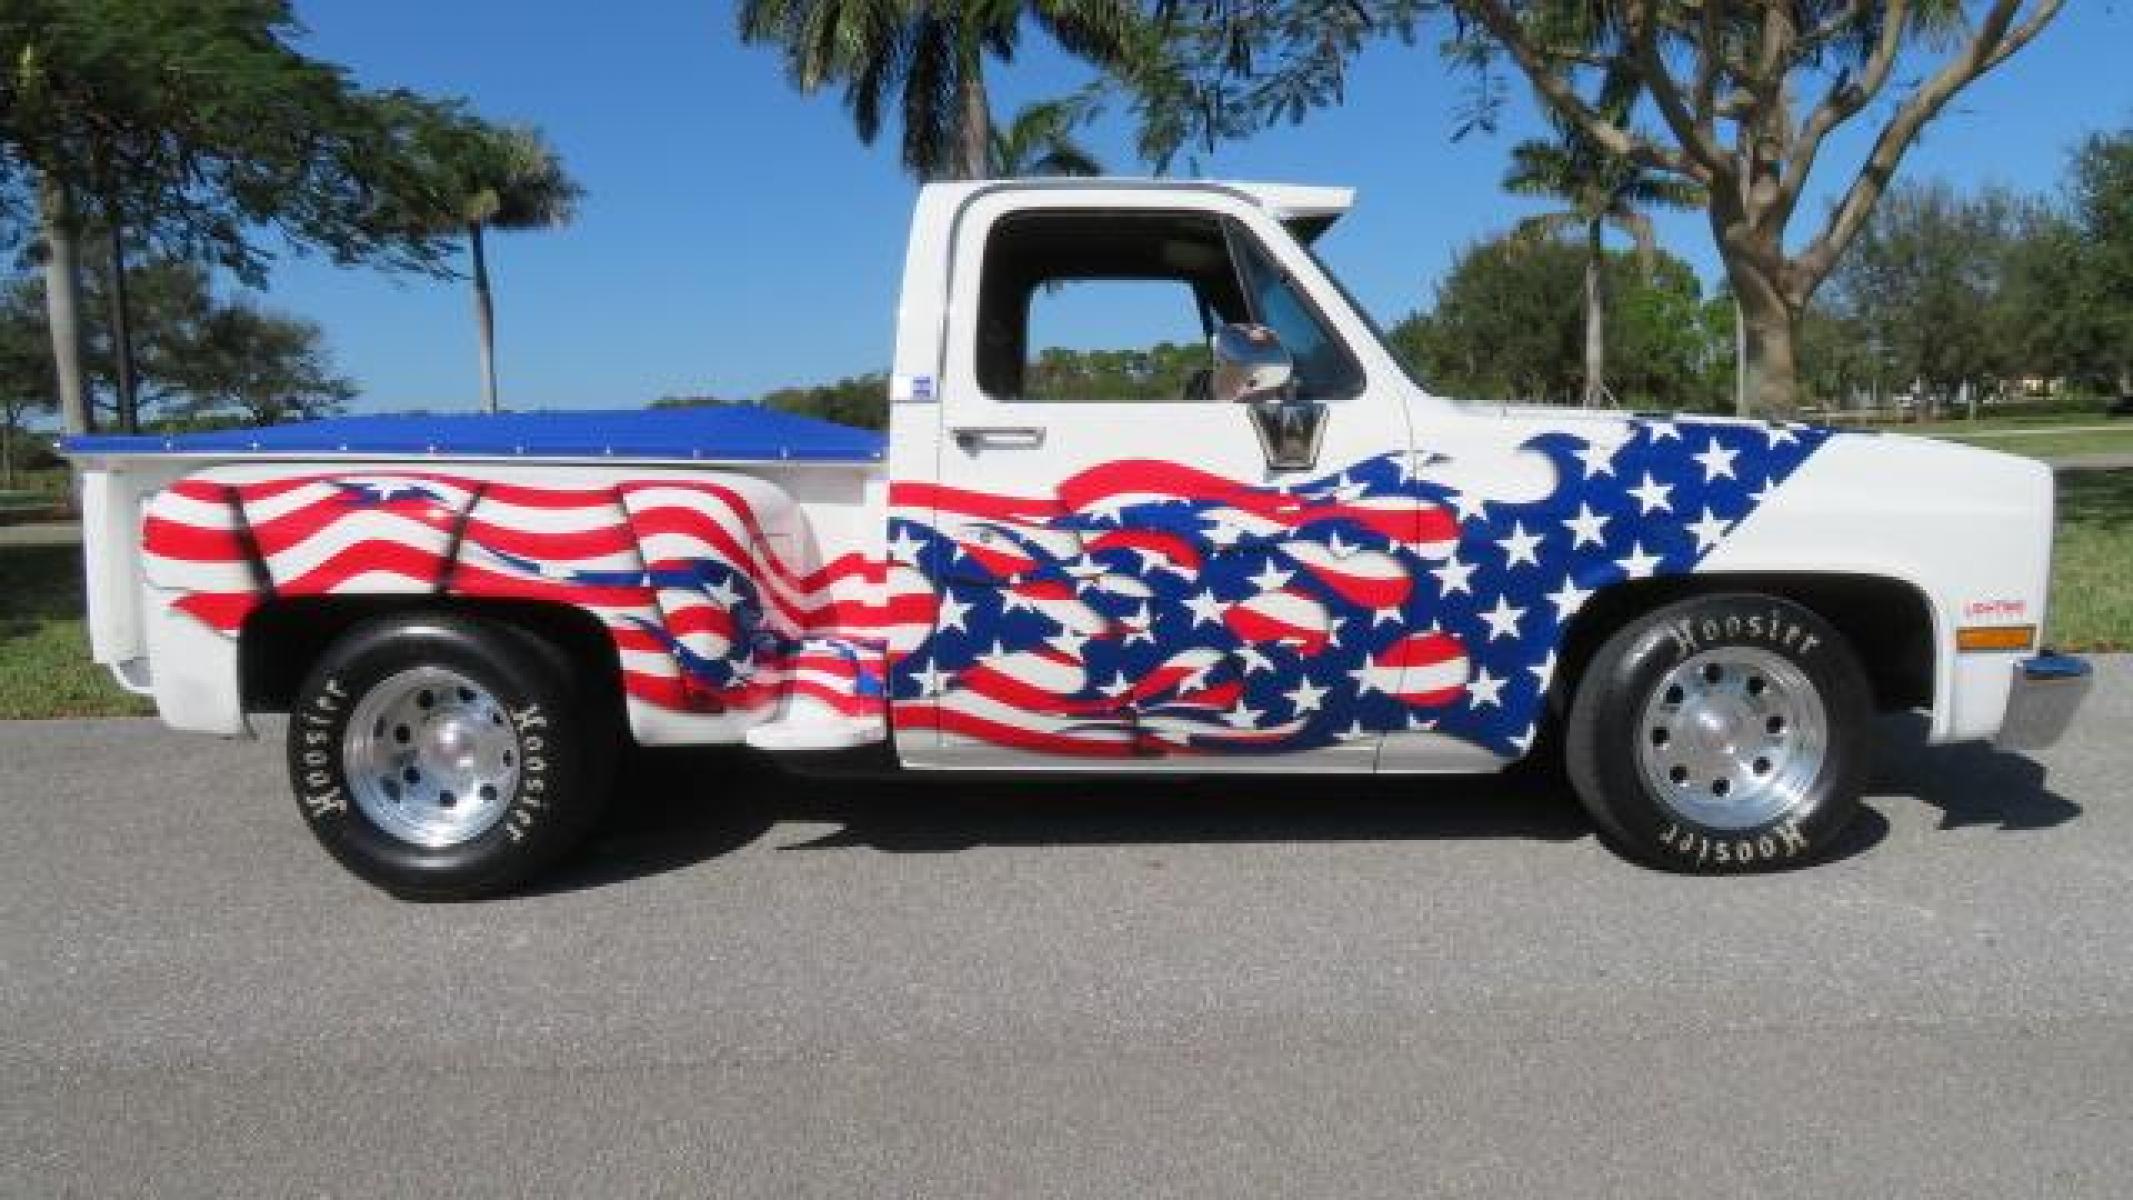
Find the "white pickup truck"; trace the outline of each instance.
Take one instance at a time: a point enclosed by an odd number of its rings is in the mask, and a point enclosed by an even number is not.
[[[1925,709],[1933,742],[1987,738],[2036,747],[2059,735],[2088,686],[2087,664],[2041,650],[2053,530],[2053,480],[2042,464],[1949,444],[1780,423],[1475,406],[1438,397],[1402,370],[1374,325],[1308,247],[1352,203],[1350,191],[1287,185],[1099,181],[936,184],[919,195],[903,278],[886,437],[751,408],[333,421],[174,438],[87,437],[67,445],[82,473],[93,655],[180,729],[242,736],[253,713],[287,712],[287,759],[300,809],[327,849],[363,878],[409,898],[470,897],[512,888],[570,849],[598,816],[618,746],[741,743],[784,756],[871,746],[904,769],[1022,771],[1396,773],[1488,772],[1535,752],[1558,756],[1604,837],[1624,853],[1664,867],[1724,873],[1798,863],[1824,850],[1855,813],[1877,710]],[[1033,319],[1061,295],[1128,284],[1121,319],[1171,303],[1207,361],[1169,394],[1132,400],[1072,395],[1044,365]]]

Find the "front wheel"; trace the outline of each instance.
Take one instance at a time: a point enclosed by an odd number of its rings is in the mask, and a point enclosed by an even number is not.
[[[1579,796],[1608,840],[1635,858],[1665,868],[1710,874],[1766,869],[1812,860],[1824,853],[1855,817],[1865,773],[1873,704],[1855,654],[1840,633],[1813,611],[1776,597],[1742,593],[1696,597],[1649,613],[1616,633],[1598,651],[1579,683],[1565,730],[1565,765]]]
[[[509,891],[581,841],[604,804],[612,729],[572,686],[568,664],[556,649],[521,630],[446,614],[420,614],[376,620],[357,627],[330,647],[304,684],[290,715],[288,762],[300,807],[321,844],[356,875],[409,899],[471,899]]]

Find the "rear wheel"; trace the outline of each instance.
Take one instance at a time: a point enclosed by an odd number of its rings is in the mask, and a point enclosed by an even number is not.
[[[1742,593],[1697,597],[1650,613],[1617,632],[1597,653],[1579,683],[1565,732],[1565,763],[1580,797],[1607,838],[1629,855],[1661,867],[1698,872],[1756,871],[1811,860],[1823,854],[1854,818],[1865,773],[1872,707],[1864,675],[1843,636],[1811,610],[1775,597]]]
[[[287,752],[299,804],[320,843],[355,874],[395,894],[412,899],[469,899],[507,892],[575,847],[595,821],[605,799],[613,724],[573,688],[567,661],[557,650],[522,631],[446,614],[420,614],[383,619],[358,626],[329,649],[304,684],[292,709]]]

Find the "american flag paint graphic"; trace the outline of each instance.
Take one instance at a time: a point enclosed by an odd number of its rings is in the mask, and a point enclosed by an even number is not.
[[[564,603],[594,614],[614,641],[629,697],[664,711],[766,715],[795,700],[852,719],[893,713],[895,724],[1047,754],[1100,757],[1297,751],[1406,730],[1430,730],[1513,757],[1527,747],[1551,682],[1560,634],[1588,597],[1613,582],[1689,571],[1831,434],[1803,426],[1636,419],[1607,441],[1547,432],[1522,447],[1553,465],[1555,486],[1534,500],[1509,502],[1434,481],[1434,454],[1384,454],[1287,488],[1242,483],[1174,462],[1132,459],[1098,464],[1065,479],[1049,497],[996,495],[908,481],[892,482],[887,558],[846,551],[819,565],[792,562],[791,546],[808,540],[790,500],[775,484],[746,476],[624,472],[593,485],[548,487],[429,471],[262,472],[216,467],[158,492],[143,521],[144,573],[179,611],[230,637],[273,596],[423,593]]]
[[[1548,432],[1524,444],[1554,466],[1555,488],[1533,502],[1505,503],[1431,481],[1431,454],[1386,454],[1284,489],[1243,484],[1169,461],[1105,462],[1064,480],[1053,497],[1012,497],[901,482],[892,489],[891,558],[939,583],[936,628],[891,667],[896,724],[1042,753],[1093,757],[1295,751],[1406,730],[1432,730],[1511,758],[1526,750],[1544,706],[1561,633],[1590,595],[1610,583],[1689,571],[1831,434],[1809,427],[1634,419],[1619,441]]]
[[[777,497],[770,484],[650,475],[600,487],[548,488],[431,473],[304,474],[261,480],[243,472],[209,471],[175,483],[152,500],[142,530],[148,582],[176,594],[175,608],[232,637],[255,608],[270,597],[374,593],[425,593],[563,603],[598,616],[616,645],[626,691],[639,702],[686,713],[759,712],[798,696],[845,717],[879,716],[885,705],[885,658],[892,643],[914,641],[933,627],[931,596],[920,579],[872,558],[849,553],[813,570],[797,571],[772,550],[758,511]]]

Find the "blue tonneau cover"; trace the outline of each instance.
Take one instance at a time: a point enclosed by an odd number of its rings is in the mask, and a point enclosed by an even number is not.
[[[769,409],[744,406],[710,406],[672,409],[440,415],[359,416],[263,427],[171,435],[89,436],[65,439],[62,450],[73,456],[123,455],[398,456],[568,458],[621,458],[667,460],[863,463],[882,460],[887,439],[878,433]]]

